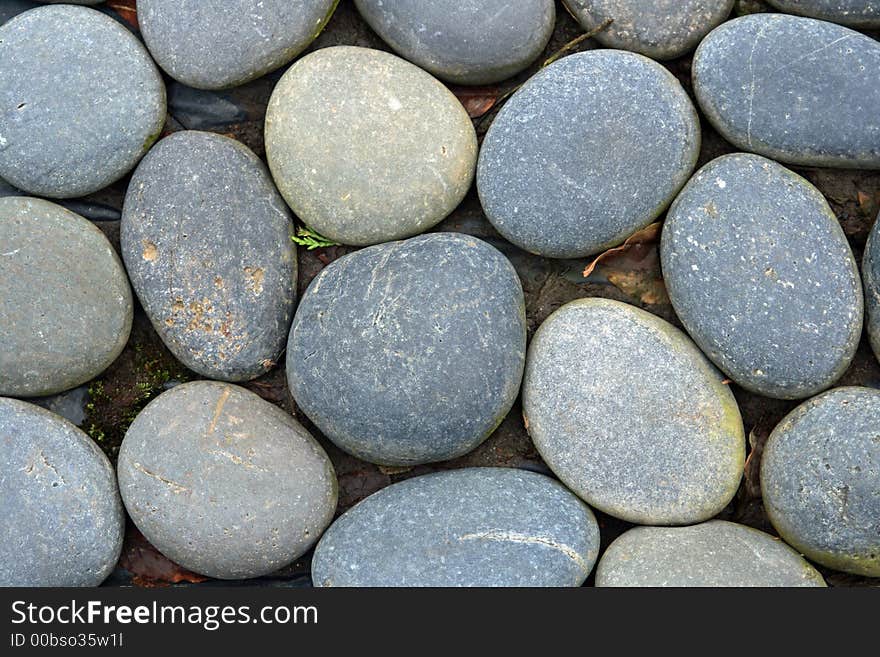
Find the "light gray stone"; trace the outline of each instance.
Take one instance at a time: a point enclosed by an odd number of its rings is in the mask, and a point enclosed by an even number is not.
[[[862,263],[862,275],[864,286],[865,301],[866,329],[872,349],[876,357],[880,360],[880,216],[879,214],[868,236]]]
[[[766,0],[780,11],[833,22],[861,29],[876,28],[880,27],[880,0]]]

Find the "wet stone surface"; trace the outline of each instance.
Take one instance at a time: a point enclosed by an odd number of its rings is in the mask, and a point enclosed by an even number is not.
[[[880,28],[880,0],[767,0],[768,3],[777,9],[785,12],[833,22],[857,28]]]
[[[773,525],[785,541],[814,561],[837,570],[880,578],[880,440],[876,431],[880,417],[880,391],[861,387],[841,387],[815,397],[798,407],[775,428],[765,447],[761,467],[761,486],[765,508]]]
[[[599,529],[590,509],[560,484],[546,476],[521,470],[497,468],[470,468],[413,478],[391,486],[371,496],[339,518],[323,536],[312,559],[312,577],[316,586],[338,587],[369,586],[579,586],[593,568],[599,548]]]
[[[862,334],[862,294],[857,264],[839,222],[818,190],[801,177],[771,160],[755,155],[733,154],[711,161],[692,178],[670,209],[663,229],[661,253],[665,283],[676,313],[694,340],[717,366],[739,384],[762,395],[783,398],[803,398],[819,392],[837,381],[850,365]]]
[[[294,418],[250,392],[232,384],[201,381],[178,385],[153,400],[129,428],[119,454],[118,473],[120,490],[128,513],[145,537],[165,555],[193,572],[224,579],[239,579],[267,574],[293,561],[313,545],[332,518],[337,499],[337,483],[333,467],[323,449]]]
[[[290,239],[293,230],[290,213],[274,186],[266,166],[244,145],[226,137],[205,132],[181,131],[162,140],[143,161],[133,175],[124,206],[121,233],[122,252],[132,284],[153,324],[171,351],[189,368],[211,378],[234,381],[254,378],[275,366],[284,348],[294,308],[297,267],[296,250]]]
[[[458,457],[478,446],[500,423],[517,397],[524,361],[526,333],[522,287],[511,264],[501,253],[478,239],[447,233],[437,233],[360,250],[335,261],[314,279],[296,311],[287,350],[287,376],[290,390],[300,409],[338,446],[364,460],[385,465],[413,465]]]
[[[615,540],[604,553],[597,567],[596,585],[609,587],[793,587],[826,586],[822,576],[794,550],[778,539],[752,528],[730,522],[713,520],[702,524],[676,528],[644,527],[633,528]]]
[[[57,198],[68,198],[88,194],[111,184],[129,171],[156,140],[166,117],[164,81],[141,43],[116,21],[90,8],[67,5],[39,7],[0,26],[0,176],[11,184],[36,195]],[[88,39],[89,49],[79,46]]]
[[[678,81],[660,65],[639,55],[614,50],[598,50],[564,57],[530,79],[501,109],[483,141],[477,172],[477,187],[486,216],[504,237],[529,252],[556,258],[583,257],[616,245],[657,218],[694,170],[700,145],[699,121],[694,107]]]
[[[823,21],[777,14],[754,14],[725,23],[702,42],[693,60],[693,78],[696,95],[703,112],[721,134],[740,149],[758,153],[785,163],[810,166],[865,168],[880,168],[880,115],[874,109],[880,102],[880,42],[852,30]]]
[[[0,513],[4,519],[0,540],[0,586],[97,586],[110,574],[120,554],[125,522],[112,466],[106,457],[86,435],[61,417],[26,402],[0,397]]]
[[[604,299],[582,299],[563,306],[543,323],[530,344],[523,386],[523,411],[527,429],[545,462],[564,483],[591,505],[613,516],[643,524],[686,524],[706,520],[720,511],[733,498],[742,476],[745,444],[742,422],[735,399],[718,372],[683,333],[665,321],[632,306]]]

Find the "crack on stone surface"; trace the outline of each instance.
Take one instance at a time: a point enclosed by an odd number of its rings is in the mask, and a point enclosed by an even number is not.
[[[500,530],[490,530],[488,531],[465,534],[458,537],[459,541],[479,540],[539,545],[545,546],[560,552],[572,561],[588,576],[590,569],[580,554],[570,546],[556,542],[550,538]]]
[[[205,435],[209,436],[214,432],[223,408],[231,393],[230,389],[226,388],[222,393],[216,405],[214,413]]]
[[[161,482],[170,488],[176,494],[185,493],[183,492],[191,493],[192,490],[180,484],[155,473],[147,469],[138,462],[133,462],[133,467],[144,474]]]

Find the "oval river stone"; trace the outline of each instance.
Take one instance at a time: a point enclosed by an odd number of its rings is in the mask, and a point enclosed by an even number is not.
[[[880,27],[880,0],[767,0],[769,4],[784,12],[801,15],[864,29],[876,28]]]
[[[125,521],[112,465],[100,449],[81,431],[69,422],[46,410],[19,400],[0,398],[0,514],[3,518],[3,529],[0,533],[0,586],[37,586],[68,587],[97,586],[110,574],[121,552]]]
[[[681,85],[664,67],[640,55],[615,50],[597,50],[567,56],[539,72],[511,97],[494,120],[483,142],[477,173],[478,192],[487,217],[504,237],[525,250],[547,257],[572,258],[587,256],[617,244],[658,217],[687,180],[696,164],[700,145],[699,117]]]
[[[472,122],[458,99],[440,82],[411,63],[385,52],[350,46],[320,49],[295,63],[280,80],[271,97],[266,116],[265,138],[268,162],[278,188],[292,209],[306,224],[331,240],[354,245],[367,245],[406,237],[425,231],[443,219],[459,204],[471,185],[477,154],[477,141]]]
[[[594,565],[599,547],[599,529],[592,511],[561,484],[543,475],[523,470],[498,468],[469,468],[425,475],[396,483],[368,497],[337,519],[319,542],[312,561],[312,578],[315,585],[329,587],[404,586],[581,586]]]
[[[734,381],[750,390],[766,396],[789,399],[808,397],[826,388],[836,381],[851,363],[861,335],[863,307],[861,284],[855,259],[840,224],[822,194],[806,180],[778,164],[755,154],[732,154],[711,161],[692,178],[668,212],[661,239],[661,256],[664,278],[672,304],[684,327],[707,356]]]
[[[695,48],[705,35],[727,18],[734,5],[734,0],[653,0],[649,3],[642,0],[562,0],[586,31],[595,30],[610,18],[613,22],[595,35],[596,40],[608,47],[633,51],[655,59],[672,59],[680,56]]]
[[[132,284],[155,328],[172,353],[188,367],[209,378],[237,381],[253,378],[272,368],[283,351],[294,309],[297,269],[296,249],[290,238],[293,232],[290,213],[273,184],[269,172],[253,152],[236,140],[206,132],[184,131],[163,139],[144,159],[132,177],[124,204],[121,228],[122,253]]]
[[[192,87],[203,89],[220,89],[243,84],[288,63],[304,50],[320,33],[332,15],[339,0],[260,0],[199,0],[195,2],[181,2],[177,0],[137,0],[137,15],[139,27],[152,56],[171,77]]]
[[[436,233],[364,249],[338,259],[322,270],[307,289],[295,316],[287,349],[287,376],[290,390],[300,409],[339,447],[364,460],[385,465],[412,465],[449,459],[468,453],[486,439],[508,413],[518,393],[524,361],[526,338],[524,298],[519,278],[509,261],[496,249],[475,238],[452,233]]]
[[[766,444],[762,457],[760,477],[764,507],[771,522],[785,541],[814,561],[833,569],[871,577],[880,577],[880,439],[877,428],[880,423],[880,390],[856,387],[841,387],[815,397],[797,407],[774,429]]]
[[[35,195],[62,198],[83,196],[111,184],[127,173],[158,138],[166,117],[166,100],[163,79],[139,40],[113,19],[93,9],[68,5],[40,7],[24,13],[0,26],[0,176],[15,186]]]
[[[866,328],[871,346],[876,357],[880,360],[880,215],[878,215],[869,234],[864,253],[862,264],[862,273],[865,296]]]
[[[719,373],[684,333],[665,321],[636,307],[605,299],[591,298],[574,301],[557,310],[540,326],[529,348],[522,393],[525,424],[539,452],[554,473],[587,503],[615,517],[641,524],[690,524],[710,518],[723,509],[736,492],[742,475],[745,452],[743,425],[735,399]]]
[[[780,540],[753,528],[725,521],[713,520],[705,523],[686,527],[663,528],[659,527],[635,527],[617,538],[605,551],[597,567],[596,585],[603,587],[822,587],[826,585],[821,575],[796,552]]]
[[[827,167],[880,168],[880,114],[875,110],[880,104],[880,42],[839,25],[811,19],[777,14],[755,14],[727,22],[712,32],[700,45],[693,60],[694,89],[700,105],[708,119],[725,138],[739,148],[792,164]]]
[[[116,359],[127,342],[132,322],[132,296],[122,264],[104,234],[89,221],[53,203],[39,199],[19,197],[0,198],[0,279],[3,289],[0,301],[0,395],[27,397],[52,394],[76,387],[98,375]]]
[[[392,3],[381,0],[354,0],[359,12],[374,31],[402,56],[435,75],[456,84],[489,84],[503,80],[521,71],[534,61],[547,45],[555,25],[555,5],[553,0],[436,0],[427,3],[422,0],[398,0]]]
[[[270,573],[298,558],[312,546],[333,518],[337,500],[337,480],[330,460],[315,439],[292,417],[244,388],[219,382],[199,381],[178,385],[155,399],[138,415],[127,432],[119,452],[118,469],[119,487],[128,513],[145,537],[166,556],[188,569],[214,578],[233,579],[256,577]]]

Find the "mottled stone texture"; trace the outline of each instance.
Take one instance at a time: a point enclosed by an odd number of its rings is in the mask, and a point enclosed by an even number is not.
[[[362,459],[386,465],[411,465],[455,458],[475,448],[492,433],[510,409],[518,393],[524,361],[526,337],[524,300],[520,282],[511,264],[497,250],[476,238],[450,233],[437,233],[372,247],[342,257],[321,271],[306,291],[294,319],[287,350],[287,376],[291,392],[301,410],[338,446]]]
[[[122,253],[134,288],[157,332],[176,357],[193,370],[211,378],[235,381],[253,378],[273,367],[283,351],[294,309],[297,269],[296,249],[290,239],[293,229],[290,213],[273,184],[265,165],[244,145],[232,139],[204,132],[184,131],[165,138],[147,155],[132,177],[124,204],[121,228]]]
[[[86,195],[111,184],[130,170],[158,137],[166,117],[165,87],[162,78],[140,41],[110,17],[92,9],[67,5],[41,7],[24,13],[0,26],[0,176],[16,187],[40,196],[64,198]]]
[[[615,540],[604,553],[597,567],[596,586],[607,587],[821,587],[826,585],[820,574],[796,552],[780,540],[753,528],[725,521],[714,520],[699,525],[672,528],[638,527],[631,529]]]
[[[268,163],[279,189],[291,208],[304,222],[328,238],[345,244],[366,245],[412,236],[437,224],[459,204],[471,185],[477,156],[477,140],[471,120],[457,98],[435,78],[405,60],[384,52],[350,46],[342,46],[318,50],[294,64],[276,86],[268,106],[265,132]]]
[[[662,232],[661,252],[664,280],[677,315],[700,348],[731,378],[748,389],[770,397],[793,399],[814,395],[834,383],[849,366],[857,348],[862,328],[863,298],[857,266],[843,230],[822,194],[802,177],[772,161],[756,155],[734,154],[711,161],[692,178],[670,209]]]
[[[594,30],[608,20],[614,21],[595,36],[596,40],[606,46],[637,52],[655,59],[672,59],[683,55],[696,47],[703,37],[728,17],[734,5],[735,0],[619,0],[562,0],[586,31]]]
[[[425,475],[394,484],[363,500],[334,523],[318,544],[312,563],[312,577],[316,586],[356,587],[369,586],[539,586],[579,586],[591,571],[599,549],[599,529],[591,510],[563,486],[544,475],[516,469],[474,468]]]
[[[792,164],[812,166],[880,169],[880,114],[875,110],[880,104],[880,43],[855,31],[823,21],[777,14],[755,14],[733,20],[717,28],[700,44],[693,62],[694,87],[698,101],[706,116],[724,137],[739,148]]]
[[[547,45],[555,24],[555,5],[553,0],[437,0],[430,2],[419,0],[354,0],[359,12],[370,26],[399,54],[440,78],[459,84],[488,84],[500,81],[521,71],[534,61]]]
[[[109,574],[115,565],[121,551],[125,522],[112,465],[102,451],[81,431],[61,417],[26,402],[0,397],[0,515],[3,519],[0,535],[0,586],[43,586],[62,587],[98,586]]]
[[[880,0],[766,0],[774,7],[785,12],[838,23],[859,28],[880,28]]]
[[[880,360],[880,214],[869,234],[862,261],[862,273],[865,297],[865,323],[870,343],[876,357]]]
[[[783,539],[809,558],[830,568],[871,577],[880,577],[880,436],[880,390],[856,387],[844,387],[832,390],[801,404],[774,429],[764,449],[760,473],[762,496],[767,515]]]
[[[478,191],[486,216],[504,237],[529,252],[556,258],[582,257],[616,245],[660,216],[693,171],[700,147],[699,119],[691,102],[678,81],[662,66],[640,55],[615,50],[596,50],[567,56],[535,75],[503,106],[483,141],[477,172]]]
[[[328,456],[310,434],[288,414],[245,389],[226,383],[201,381],[178,385],[153,400],[137,417],[127,432],[119,453],[118,472],[120,491],[129,515],[147,539],[170,559],[195,572],[220,579],[237,579],[265,575],[293,561],[313,546],[334,515],[337,499],[336,476]]]
[[[688,524],[708,519],[723,509],[737,491],[743,470],[745,444],[743,427],[736,401],[717,370],[682,332],[654,315],[627,304],[592,297],[571,302],[553,313],[541,326],[530,344],[523,386],[523,411],[527,429],[545,462],[566,485],[593,506],[613,516],[641,524]]]
[[[77,386],[100,374],[121,352],[128,338],[132,321],[132,297],[122,264],[104,234],[84,218],[45,200],[20,197],[0,198],[0,334],[0,395],[27,397],[54,394]]]
[[[185,2],[178,0],[138,0],[137,12],[140,29],[152,56],[170,76],[190,86],[203,89],[219,89],[239,85],[263,75],[291,61],[316,38],[332,15],[339,0],[260,0],[201,0]]]

